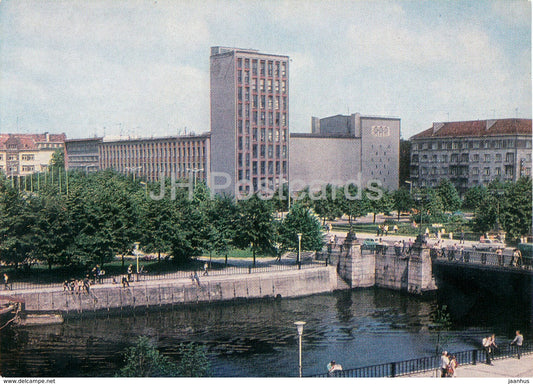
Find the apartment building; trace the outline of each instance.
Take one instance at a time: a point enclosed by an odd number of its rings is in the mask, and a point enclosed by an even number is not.
[[[531,176],[532,158],[532,128],[531,119],[498,119],[470,121],[433,123],[432,127],[410,138],[411,144],[411,155],[410,176],[414,186],[436,186],[443,177],[452,181],[460,193],[473,186],[481,184],[486,184],[495,179],[506,181],[516,181],[520,176]]]

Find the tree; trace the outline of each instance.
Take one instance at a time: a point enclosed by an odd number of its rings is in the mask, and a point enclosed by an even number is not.
[[[444,212],[453,212],[457,210],[461,205],[461,200],[457,191],[454,185],[447,179],[441,179],[436,189],[437,194],[441,199]]]
[[[486,187],[482,185],[477,185],[468,189],[465,194],[462,205],[463,209],[469,209],[475,211],[481,203],[488,195],[488,191]]]
[[[503,200],[500,204],[500,211],[501,223],[509,238],[517,241],[521,237],[531,233],[532,223],[532,201],[531,197],[532,191],[532,185],[531,178],[527,177],[522,177],[515,183],[509,184],[505,189]]]
[[[488,231],[493,228],[497,221],[498,215],[497,211],[498,201],[494,196],[488,195],[481,201],[478,206],[474,213],[474,218],[472,227],[474,231],[484,233]]]
[[[237,212],[237,207],[234,201],[231,197],[217,195],[210,206],[207,212],[207,223],[212,227],[212,237],[211,242],[213,250],[220,255],[224,254],[226,257],[226,265],[227,263],[227,254],[235,236],[236,230]]]
[[[25,262],[32,254],[35,249],[34,238],[34,234],[36,218],[36,202],[31,195],[26,195],[15,188],[13,188],[5,181],[0,183],[0,260],[6,263],[13,263],[17,269],[19,264]]]
[[[172,361],[167,357],[163,355],[152,345],[147,337],[141,335],[135,345],[126,349],[124,353],[124,359],[125,365],[120,370],[117,376],[122,377],[204,377],[209,375],[210,369],[210,364],[203,347],[192,343],[185,345],[181,343],[178,352],[181,357],[178,363]]]
[[[238,248],[244,249],[251,246],[253,255],[253,265],[255,266],[257,252],[264,253],[268,253],[273,251],[275,231],[273,220],[273,210],[270,201],[262,200],[255,193],[250,199],[239,201],[238,208],[238,216],[236,225],[237,229],[234,241]]]
[[[364,193],[368,199],[369,203],[369,212],[373,212],[373,223],[375,223],[377,214],[382,213],[388,215],[393,208],[393,200],[391,194],[387,191],[382,188],[379,188],[380,193],[375,190],[371,190],[367,189]]]
[[[436,332],[435,354],[439,355],[440,350],[444,348],[449,338],[442,335],[442,333],[450,329],[452,324],[450,315],[447,310],[447,306],[443,305],[441,308],[437,307],[436,311],[432,314],[431,318],[432,322],[432,327]]]
[[[360,196],[358,195],[359,191],[355,185],[351,184],[346,186],[349,197],[345,195],[342,201],[342,212],[349,217],[349,224],[353,223],[352,222],[352,217],[355,218],[366,215],[370,211],[369,202],[365,195],[361,190]]]
[[[51,169],[59,169],[63,170],[65,169],[65,165],[64,150],[62,149],[58,149],[52,154],[51,159],[49,164]]]
[[[320,251],[323,246],[323,237],[320,222],[312,213],[310,209],[300,204],[294,204],[291,208],[279,227],[279,241],[281,244],[283,249],[288,249],[297,250],[299,245],[297,233],[302,233],[301,246],[302,249],[307,250]]]
[[[410,210],[413,206],[413,200],[409,191],[405,188],[400,188],[396,190],[392,193],[393,200],[393,204],[394,208],[397,212],[397,217],[399,222],[401,213]]]
[[[342,206],[343,202],[342,189],[331,184],[327,184],[321,191],[309,192],[309,193],[314,195],[311,199],[311,203],[314,210],[323,220],[323,224],[325,224],[325,219],[334,220],[342,215]]]

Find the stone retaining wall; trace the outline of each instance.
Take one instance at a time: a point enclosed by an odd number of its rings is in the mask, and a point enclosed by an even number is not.
[[[59,312],[63,314],[77,314],[85,312],[127,310],[188,303],[221,301],[239,299],[249,299],[269,297],[295,297],[334,291],[337,287],[337,276],[335,268],[330,266],[307,269],[268,273],[261,273],[250,275],[217,276],[201,278],[201,286],[193,285],[190,281],[162,280],[131,283],[130,287],[124,288],[120,285],[106,286],[93,286],[89,293],[74,294],[67,292],[52,290],[37,292],[30,292],[13,295],[25,299],[25,312]]]

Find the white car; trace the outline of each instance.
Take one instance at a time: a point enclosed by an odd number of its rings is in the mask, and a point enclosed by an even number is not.
[[[481,241],[473,245],[473,249],[475,250],[484,251],[494,251],[498,249],[503,249],[505,248],[505,244],[497,240],[485,239],[483,240],[479,240]]]

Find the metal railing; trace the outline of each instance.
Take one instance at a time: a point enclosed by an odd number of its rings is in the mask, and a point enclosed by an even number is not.
[[[361,367],[335,371],[331,373],[325,373],[308,376],[309,377],[339,377],[362,378],[391,377],[395,377],[430,371],[439,369],[440,365],[440,356],[429,356],[420,358]],[[453,353],[456,358],[459,366],[470,365],[474,365],[478,363],[486,363],[486,352],[482,349],[474,349]],[[517,356],[518,351],[516,346],[507,344],[495,349],[491,355],[491,359],[496,360],[513,357]],[[521,354],[525,355],[533,353],[533,345],[524,344],[521,348]]]
[[[532,256],[523,256],[516,261],[511,254],[507,253],[503,253],[500,255],[495,252],[489,252],[470,250],[448,250],[444,249],[440,250],[436,249],[431,249],[431,257],[441,261],[460,263],[465,263],[502,267],[514,269],[524,269],[529,270],[533,269]]]
[[[240,275],[260,273],[272,273],[302,269],[320,268],[326,265],[320,262],[307,262],[299,264],[272,264],[264,266],[246,266],[238,267],[234,266],[217,269],[209,269],[205,276],[203,270],[196,270],[196,272],[200,278],[211,276],[223,276]],[[170,273],[152,274],[147,273],[131,274],[131,282],[150,281],[180,279],[190,279],[194,274],[195,270],[180,271]],[[0,285],[0,292],[5,292],[36,289],[63,289],[63,283],[50,283],[20,282],[14,281],[9,283],[7,287],[3,284]],[[105,284],[121,284],[122,277],[128,274],[121,274],[121,275],[105,277],[91,283],[96,285]]]

